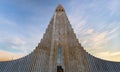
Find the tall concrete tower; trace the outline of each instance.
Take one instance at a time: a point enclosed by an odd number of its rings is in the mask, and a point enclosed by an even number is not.
[[[0,62],[0,72],[120,72],[120,63],[118,62],[112,62],[103,60],[95,57],[86,52],[83,48],[78,41],[74,32],[66,15],[65,10],[61,5],[58,5],[58,6],[55,10],[54,14],[46,31],[42,38],[40,43],[38,45],[33,52],[26,56],[20,59],[11,61]]]
[[[62,68],[64,72],[68,72],[72,71],[73,72],[72,70],[77,71],[87,72],[85,71],[87,70],[85,65],[86,65],[84,53],[83,49],[80,45],[75,35],[68,19],[65,12],[64,8],[60,5],[59,4],[55,11],[53,16],[47,29],[45,34],[44,34],[43,38],[38,46],[35,51],[36,54],[37,50],[39,54],[40,52],[38,51],[42,50],[46,52],[45,54],[49,56],[48,57],[47,60],[49,64],[48,66],[49,72],[57,72],[60,66]],[[39,60],[39,59],[40,58],[36,59]]]

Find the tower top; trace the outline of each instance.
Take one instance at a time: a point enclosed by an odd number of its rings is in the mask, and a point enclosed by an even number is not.
[[[59,4],[56,9],[56,12],[64,12],[64,9],[62,5],[60,4]]]

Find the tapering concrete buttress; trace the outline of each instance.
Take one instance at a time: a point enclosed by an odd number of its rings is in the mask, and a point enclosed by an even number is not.
[[[99,59],[91,55],[85,51],[81,45],[76,37],[76,36],[72,28],[65,12],[65,9],[61,6],[63,5],[58,5],[58,7],[56,8],[53,16],[43,37],[38,45],[33,52],[26,56],[20,59],[11,61],[0,62],[0,72],[120,72],[120,63],[118,62],[112,62]]]

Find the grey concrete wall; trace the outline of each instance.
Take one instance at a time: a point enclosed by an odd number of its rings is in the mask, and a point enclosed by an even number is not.
[[[46,58],[49,58],[48,55],[43,52],[42,52],[38,55],[34,56],[34,53],[32,53],[29,55],[20,59],[11,61],[1,62],[0,63],[0,72],[49,72],[48,69],[49,64],[49,60]],[[85,68],[89,71],[87,72],[120,72],[120,62],[115,62],[103,60],[95,57],[86,52],[85,51],[86,62],[87,60],[86,66],[89,66]],[[80,70],[82,69],[78,69],[76,67],[75,69],[76,65],[78,66],[82,66],[82,64],[80,65],[78,65],[75,60],[72,60],[71,63],[70,68],[71,66],[70,72],[84,72]],[[35,59],[36,58],[38,59]],[[33,61],[34,60],[36,61]]]
[[[85,53],[86,58],[89,71],[90,72],[120,72],[120,62],[115,62],[103,60],[95,57],[86,52]]]

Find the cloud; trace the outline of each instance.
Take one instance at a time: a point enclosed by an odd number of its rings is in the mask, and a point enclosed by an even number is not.
[[[86,23],[86,19],[80,19],[74,23],[73,21],[72,23],[72,25],[75,31],[75,33],[79,34],[83,33],[83,27]],[[75,20],[73,18],[75,17],[71,18],[73,20]]]
[[[7,50],[13,49],[19,51],[23,51],[27,48],[23,48],[26,44],[27,42],[19,37],[14,37],[16,36],[12,37],[2,37],[0,40],[1,42],[6,44],[6,45],[9,49]]]
[[[120,29],[119,25],[119,21],[116,21],[119,19],[113,17],[117,14],[119,14],[119,0],[102,1],[104,0],[98,1],[94,0],[89,2],[90,1],[81,1],[77,0],[75,1],[71,1],[69,5],[70,7],[68,16],[69,16],[70,21],[79,41],[86,50],[90,53],[95,56],[99,56],[101,54],[100,58],[101,57],[102,59],[102,52],[106,52],[105,54],[103,58],[105,59],[109,59],[110,60],[109,54],[112,53],[111,57],[117,60],[115,61],[119,60],[120,62],[120,58],[118,58],[115,54],[120,52],[114,52],[115,49],[119,50],[118,49],[114,47],[120,47],[118,43],[119,37],[119,29]],[[110,18],[112,14],[113,18]],[[113,41],[115,45],[110,45],[113,44]],[[111,51],[109,52],[106,51]],[[118,46],[115,46],[116,45]]]
[[[104,45],[108,42],[107,38],[107,34],[109,33],[106,32],[103,32],[99,33],[92,33],[92,34],[88,36],[89,35],[86,36],[85,34],[84,36],[82,40],[82,41],[81,40],[83,47],[84,45],[86,49],[91,48],[89,49],[94,49],[95,52],[96,48],[98,50],[99,49],[103,49],[104,48],[103,44]],[[85,43],[82,43],[84,42],[85,40]],[[92,51],[94,50],[89,50]]]
[[[42,39],[42,36],[43,32],[38,29],[42,26],[40,26],[36,25],[40,22],[36,22],[37,24],[33,26],[33,25],[34,23],[34,20],[30,22],[32,22],[33,24],[29,23],[29,22],[26,23],[30,24],[25,27],[21,26],[19,22],[16,22],[12,20],[1,16],[0,19],[0,27],[1,25],[0,34],[0,43],[1,43],[3,44],[5,48],[2,48],[0,44],[1,49],[0,47],[0,49],[9,51],[17,54],[17,52],[19,53],[23,53],[25,55],[31,52],[37,45],[40,39],[41,37]],[[32,18],[33,20],[33,17]],[[42,28],[41,29],[42,31]]]
[[[108,9],[110,10],[110,14],[113,15],[119,10],[119,8],[120,4],[119,6],[120,1],[118,0],[110,0],[109,2]]]
[[[92,34],[94,31],[94,29],[88,29],[86,32],[86,34]]]
[[[48,14],[46,15],[46,12],[48,12],[49,11],[49,8],[47,7],[46,8],[43,8],[43,7],[39,6],[40,4],[36,5],[36,4],[32,4],[33,2],[29,2],[29,3],[28,2],[25,3],[25,1],[24,1],[24,5],[23,2],[21,1],[17,3],[17,1],[14,1],[13,3],[10,2],[8,5],[8,6],[10,5],[10,9],[11,9],[11,11],[10,12],[4,12],[4,13],[0,12],[1,17],[0,17],[0,48],[1,50],[5,50],[8,51],[8,52],[4,52],[4,53],[6,53],[6,59],[9,56],[9,53],[12,53],[12,56],[14,56],[16,54],[17,55],[17,54],[23,54],[23,55],[26,55],[32,52],[33,50],[38,45],[38,43],[42,37],[42,36],[44,32],[43,31],[44,31],[47,24],[47,21],[46,20],[49,20],[47,18],[49,18],[49,17],[45,17],[45,14],[46,16],[49,16],[50,14]],[[13,11],[12,13],[14,13],[14,14],[10,14],[11,11]],[[4,11],[7,10],[4,8]],[[5,5],[6,8],[7,4]],[[3,2],[3,3],[6,3],[6,2]],[[11,6],[14,6],[14,7],[11,7]],[[31,10],[31,7],[32,7],[32,10]],[[36,3],[38,3],[37,1]],[[14,12],[13,10],[15,10]],[[17,11],[19,11],[18,13]],[[17,4],[20,3],[20,4]],[[43,10],[41,11],[41,10]],[[8,52],[10,52],[8,53]],[[9,8],[9,7],[8,7]],[[17,8],[17,9],[16,8]],[[46,11],[45,11],[46,10]],[[44,28],[44,29],[43,28]],[[3,53],[3,52],[2,52]],[[8,56],[7,56],[8,55]],[[2,58],[2,57],[1,58]]]
[[[21,39],[18,37],[12,39],[10,40],[6,40],[8,41],[14,45],[19,45],[17,46],[21,45],[25,45],[26,43],[26,41]]]
[[[100,42],[99,43],[106,40],[107,32],[101,32],[103,33],[99,33],[93,36],[93,39],[92,39],[94,43]]]
[[[26,55],[32,52],[35,47],[37,46],[41,38],[42,38],[43,32],[41,31],[43,31],[42,27],[44,26],[41,26],[38,21],[39,19],[34,17],[32,17],[30,22],[26,22],[26,23],[30,24],[25,27],[25,24],[24,27],[20,25],[23,25],[18,22],[15,22],[15,21],[5,17],[2,17],[1,15],[0,20],[0,27],[1,25],[0,32],[0,55],[1,53],[0,57],[0,61],[5,61],[10,60],[17,59]],[[35,22],[34,23],[34,18],[35,18]],[[37,25],[38,23],[39,25]],[[43,23],[42,25],[44,25]],[[2,47],[1,45],[2,43]]]
[[[113,51],[115,52],[111,51],[104,51],[106,52],[102,52],[96,53],[96,56],[103,59],[113,61],[120,61],[120,56],[119,58],[120,54],[120,51]]]
[[[13,26],[16,26],[18,24],[16,22],[4,17],[5,16],[1,16],[0,19],[0,25],[3,24],[11,26],[9,25]]]
[[[22,54],[18,54],[6,51],[2,50],[0,50],[0,61],[4,61],[13,60],[20,58],[23,56]]]
[[[31,52],[32,50],[33,52],[33,50],[37,45],[40,39],[40,36],[39,38],[40,34],[39,36],[36,36],[28,38],[24,37],[26,38],[23,38],[19,36],[9,37],[5,37],[0,39],[0,42],[4,43],[6,46],[5,46],[8,52],[9,51],[17,54],[18,53],[24,54],[25,55]],[[15,51],[10,51],[13,50]]]
[[[112,24],[106,21],[100,22],[100,23],[98,22],[102,20],[101,19],[96,22],[95,20],[96,20],[98,19],[94,19],[94,20],[93,24],[92,24],[88,21],[92,19],[91,18],[93,18],[93,16],[91,17],[91,15],[93,15],[95,14],[88,15],[90,14],[86,13],[87,12],[85,11],[90,9],[90,11],[92,7],[97,10],[100,8],[97,7],[100,7],[96,4],[96,0],[95,2],[93,1],[90,5],[91,5],[92,3],[92,6],[90,7],[85,8],[88,5],[84,6],[83,4],[83,6],[79,5],[77,1],[72,3],[71,4],[71,8],[72,6],[71,11],[72,11],[71,13],[73,14],[69,14],[72,16],[70,16],[70,20],[74,29],[78,39],[79,39],[79,41],[87,51],[88,51],[94,55],[96,54],[94,53],[106,51],[106,50],[110,48],[107,48],[112,39],[116,37],[117,35],[116,36],[118,29],[118,27],[116,27],[117,25],[115,26],[112,22]],[[79,6],[83,7],[86,9],[78,8],[80,9],[78,9],[75,7]],[[96,11],[96,15],[98,13],[100,13]],[[101,15],[99,16],[97,17],[99,17],[103,16]],[[101,9],[100,10],[104,9],[103,8]],[[104,6],[106,6],[105,4]],[[119,24],[118,22],[117,24]],[[85,13],[82,13],[83,12]]]

